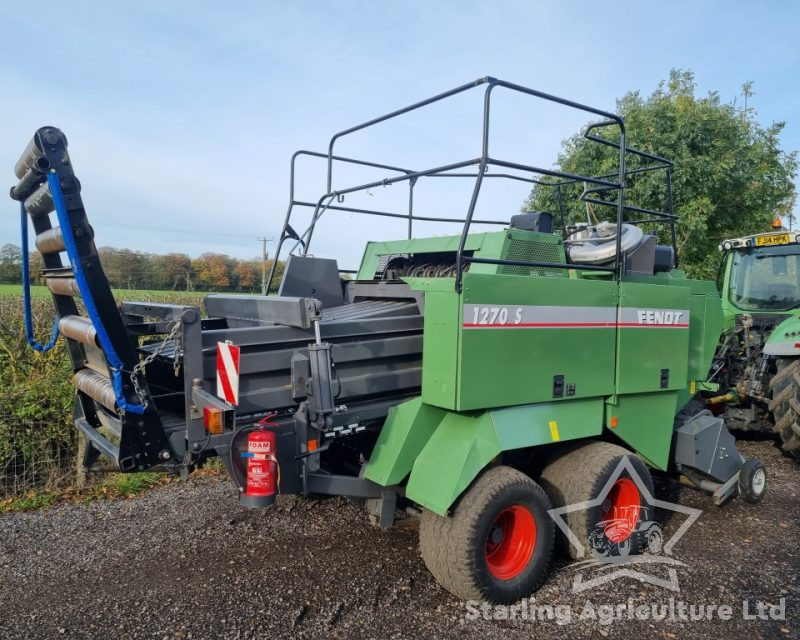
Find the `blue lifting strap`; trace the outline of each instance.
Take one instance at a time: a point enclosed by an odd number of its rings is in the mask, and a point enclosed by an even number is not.
[[[30,282],[28,244],[28,226],[27,213],[24,206],[24,202],[20,202],[21,218],[21,241],[22,281],[24,325],[27,343],[35,350],[43,353],[49,351],[55,346],[59,333],[58,323],[59,319],[57,313],[54,319],[50,340],[44,345],[37,342],[33,336],[32,315],[30,291]]]
[[[129,403],[126,399],[123,391],[122,374],[123,363],[117,354],[100,316],[94,301],[82,266],[78,258],[77,247],[68,215],[58,176],[54,173],[48,173],[48,183],[59,222],[66,251],[83,301],[90,319],[96,331],[99,343],[107,358],[112,374],[112,382],[119,411],[142,415],[147,408],[141,404]]]

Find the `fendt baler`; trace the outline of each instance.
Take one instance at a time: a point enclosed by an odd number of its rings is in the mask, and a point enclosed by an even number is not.
[[[39,129],[15,168],[19,182],[10,193],[20,203],[24,245],[30,218],[74,371],[74,420],[88,445],[83,465],[92,469],[103,456],[125,472],[156,468],[186,475],[213,456],[220,457],[247,507],[268,506],[279,494],[340,495],[364,501],[376,524],[391,526],[399,509],[420,515],[420,547],[425,562],[439,582],[457,596],[510,603],[534,591],[546,576],[557,535],[549,509],[592,500],[591,508],[566,518],[577,540],[601,540],[602,555],[636,554],[653,540],[652,468],[672,472],[713,493],[718,503],[738,492],[754,502],[762,497],[767,479],[761,463],[741,457],[722,419],[708,413],[696,396],[706,378],[722,326],[721,301],[713,283],[688,279],[676,264],[669,160],[629,147],[622,117],[493,78],[483,78],[334,135],[326,153],[300,151],[292,157],[290,201],[275,258],[292,242],[277,296],[208,295],[204,307],[130,302],[116,305],[99,259],[63,134],[53,126]],[[490,97],[499,89],[546,101],[602,119],[586,129],[586,141],[618,152],[619,170],[605,176],[585,176],[498,159],[489,154]],[[335,143],[343,137],[473,89],[484,89],[481,156],[424,171],[334,155]],[[311,256],[310,245],[318,219],[345,212],[407,220],[407,239],[368,243],[355,277],[344,279],[335,260]],[[608,211],[611,221],[567,224],[564,212],[529,212],[494,221],[474,217],[482,184],[491,177],[554,188],[559,205],[573,186],[591,211]],[[468,211],[461,217],[421,215],[413,209],[415,183],[444,178],[468,180],[472,190]],[[344,196],[399,183],[409,187],[408,210],[401,212],[350,207]],[[295,165],[298,159],[324,161],[328,172],[323,196],[312,202],[295,199]],[[640,175],[663,175],[664,210],[648,209],[625,201],[625,183]],[[344,166],[365,168],[384,177],[346,188],[334,183],[334,169]],[[461,223],[458,235],[413,238],[416,221]],[[291,224],[294,211],[311,210],[309,227],[300,235]],[[660,245],[650,229],[672,230],[673,246]],[[563,539],[565,550],[577,557],[579,548]]]

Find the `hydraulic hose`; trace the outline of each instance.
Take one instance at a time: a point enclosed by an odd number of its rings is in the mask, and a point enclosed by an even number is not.
[[[72,230],[58,176],[54,173],[48,173],[47,178],[63,237],[64,245],[72,267],[74,276],[80,290],[82,299],[90,319],[97,332],[97,338],[100,345],[105,354],[112,373],[112,383],[116,399],[117,408],[121,411],[141,415],[147,410],[145,405],[128,402],[123,391],[122,372],[123,364],[116,351],[101,319],[93,298],[82,266],[78,258],[77,246]]]
[[[30,292],[30,273],[28,247],[28,226],[27,213],[23,200],[20,204],[21,220],[21,244],[23,311],[25,332],[27,343],[36,351],[44,353],[54,348],[59,335],[58,322],[59,318],[57,313],[54,319],[50,340],[44,345],[37,342],[33,336],[32,315]]]

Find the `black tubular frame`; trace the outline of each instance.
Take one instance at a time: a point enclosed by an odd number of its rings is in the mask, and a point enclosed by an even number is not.
[[[672,162],[656,155],[628,147],[624,119],[619,115],[492,77],[484,77],[333,134],[326,153],[304,150],[298,151],[291,157],[289,201],[281,234],[276,248],[267,286],[271,287],[284,242],[290,238],[296,241],[289,254],[301,246],[303,255],[307,255],[317,221],[327,210],[408,219],[408,239],[412,237],[414,220],[434,222],[463,223],[456,259],[456,291],[461,292],[464,267],[466,263],[513,264],[518,266],[547,267],[611,273],[619,277],[622,263],[620,231],[622,224],[666,223],[670,225],[673,247],[677,261],[676,235],[671,182]],[[616,212],[616,256],[613,266],[602,266],[481,259],[463,254],[471,224],[507,225],[509,221],[473,219],[484,178],[502,178],[555,188],[562,230],[566,233],[563,187],[579,183],[585,184],[579,200],[590,204],[614,208]],[[618,171],[600,176],[585,176],[493,158],[489,154],[490,109],[492,93],[498,87],[588,113],[603,119],[585,128],[584,137],[591,142],[616,148],[619,154]],[[481,153],[478,157],[424,170],[416,170],[380,163],[335,155],[335,143],[341,138],[465,92],[484,85]],[[414,215],[414,187],[421,177],[458,178],[474,178],[475,182],[466,215],[462,218],[450,218]],[[624,197],[626,176],[660,170],[665,171],[667,200],[665,212],[626,204]],[[407,181],[409,186],[408,207],[405,213],[392,212],[343,206],[345,195]],[[302,156],[327,160],[326,192],[315,202],[295,199],[296,160]],[[395,174],[383,179],[334,190],[334,162],[385,170]],[[308,228],[300,235],[291,227],[290,220],[295,207],[311,208],[313,212]],[[594,132],[607,127],[618,127],[619,143],[603,137]],[[626,171],[626,154],[631,154],[649,164]],[[525,176],[508,173],[488,173],[489,166],[530,174]],[[647,219],[625,221],[625,211],[646,215]],[[616,191],[616,199],[606,201],[598,196]],[[550,180],[540,179],[532,176],[547,176]],[[463,171],[470,167],[478,167],[473,171]]]

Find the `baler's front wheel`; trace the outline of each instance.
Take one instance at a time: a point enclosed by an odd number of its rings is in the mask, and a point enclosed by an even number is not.
[[[782,449],[800,462],[800,358],[777,358],[777,372],[770,382],[772,398],[768,409],[773,412],[774,421],[774,431],[780,436]]]
[[[756,504],[761,501],[765,493],[767,486],[767,479],[766,470],[763,463],[759,460],[754,458],[749,458],[744,463],[739,473],[738,486],[740,494],[745,501]]]
[[[554,534],[554,524],[548,513],[550,502],[541,487],[526,475],[508,466],[496,466],[484,472],[460,500],[451,516],[443,517],[427,510],[423,512],[420,524],[420,549],[425,564],[439,583],[453,594],[466,600],[484,600],[499,603],[513,603],[528,595],[542,583],[550,566]]]

